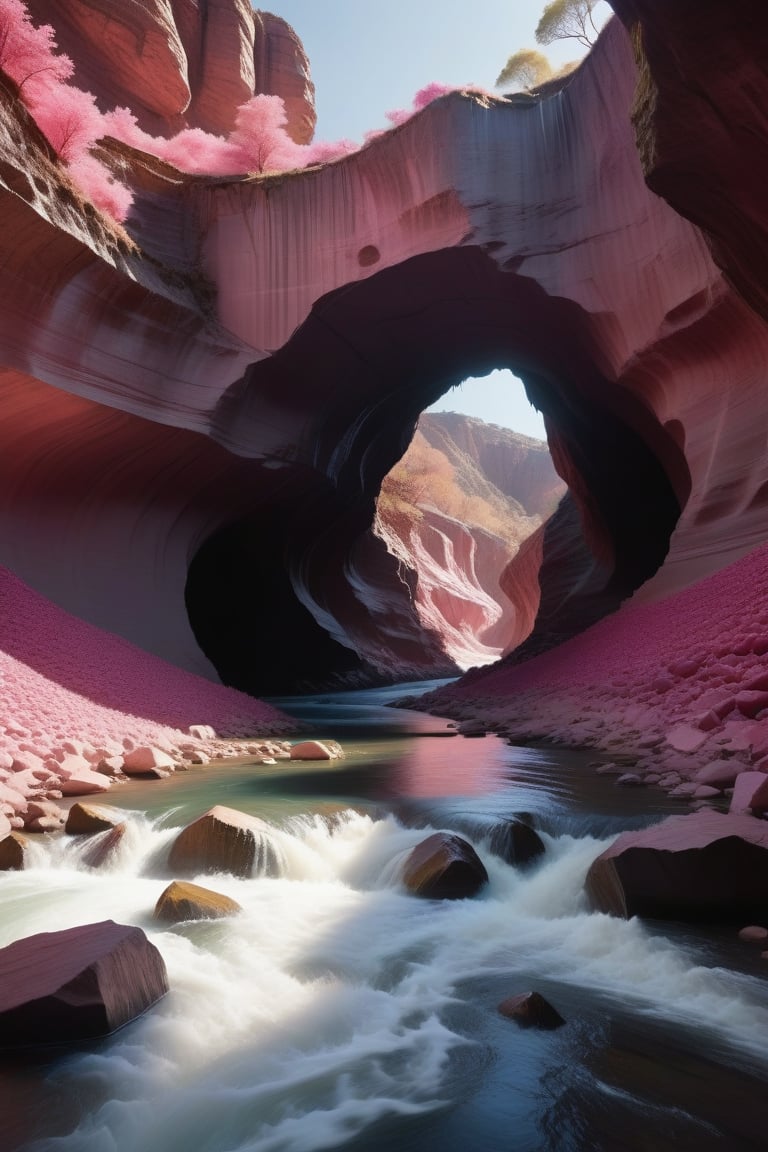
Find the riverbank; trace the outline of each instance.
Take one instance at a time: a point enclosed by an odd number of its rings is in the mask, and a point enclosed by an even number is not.
[[[768,549],[765,545],[728,568],[657,604],[630,604],[560,647],[519,665],[506,663],[471,671],[460,680],[422,696],[408,698],[407,705],[503,734],[515,741],[539,740],[589,749],[617,758],[633,781],[700,799],[715,793],[696,794],[702,787],[722,792],[747,770],[768,774],[768,590],[763,579]]]

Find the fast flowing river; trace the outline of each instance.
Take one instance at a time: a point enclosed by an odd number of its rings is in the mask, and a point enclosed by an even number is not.
[[[708,931],[614,919],[587,911],[581,888],[589,864],[618,831],[687,810],[682,802],[648,790],[622,788],[587,765],[595,756],[560,750],[511,747],[496,737],[447,738],[445,721],[383,706],[417,685],[278,702],[321,734],[338,738],[347,752],[344,762],[198,769],[164,781],[116,787],[108,800],[130,811],[128,835],[109,870],[90,870],[81,860],[82,843],[69,837],[39,843],[35,867],[0,879],[0,946],[27,935],[108,918],[141,926],[164,955],[172,992],[143,1018],[86,1052],[6,1061],[0,1068],[0,1149],[40,1152],[306,1152],[343,1147],[351,1152],[491,1152],[766,1148],[768,1128],[764,1083],[768,1067],[768,965],[757,946],[739,942],[733,928]],[[171,878],[164,860],[178,828],[217,802],[259,815],[274,824],[282,861],[280,878],[199,877],[199,882],[236,898],[244,911],[234,918],[161,929],[151,918],[156,900]],[[458,830],[475,845],[490,874],[485,892],[472,900],[433,902],[408,896],[398,881],[398,864],[409,849],[435,829]],[[487,832],[495,823],[522,811],[532,814],[547,852],[528,870],[517,870],[490,853]],[[554,1033],[522,1030],[496,1012],[502,998],[533,989],[545,994],[568,1022]]]

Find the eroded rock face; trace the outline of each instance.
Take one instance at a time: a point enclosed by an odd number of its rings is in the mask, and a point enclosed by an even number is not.
[[[74,1043],[108,1035],[143,1013],[168,991],[166,969],[160,954],[139,928],[105,922],[32,936],[0,949],[0,1046],[7,1047]]]
[[[198,127],[215,134],[227,135],[233,128],[236,108],[257,92],[284,96],[292,136],[301,144],[310,141],[315,126],[314,91],[304,50],[294,31],[278,17],[254,12],[248,0],[142,0],[128,4],[118,0],[26,0],[35,22],[53,24],[59,46],[74,62],[76,85],[96,94],[103,108],[129,106],[145,129],[155,134],[171,134],[185,127]]]
[[[726,23],[709,14],[701,35],[689,37],[684,4],[623,0],[617,6],[634,38],[615,20],[570,82],[536,106],[454,93],[356,154],[324,168],[271,180],[187,179],[122,148],[113,153],[137,193],[126,241],[68,192],[11,92],[0,93],[1,202],[9,245],[0,286],[0,414],[0,560],[55,602],[188,668],[212,675],[202,648],[225,679],[251,690],[456,671],[445,650],[441,612],[426,629],[414,607],[418,577],[370,533],[380,481],[405,447],[420,412],[455,382],[498,363],[518,367],[546,417],[555,464],[571,490],[568,505],[542,536],[503,580],[527,620],[541,603],[530,655],[590,624],[639,587],[653,605],[725,567],[767,537],[768,509],[762,390],[768,339],[761,294],[765,248],[763,5],[741,0]],[[152,130],[191,93],[190,109],[232,109],[257,72],[247,48],[258,21],[244,0],[219,0],[204,7],[217,37],[203,35],[198,4],[160,0],[134,5],[37,0],[35,16],[52,20],[84,83],[106,102],[134,103]],[[161,88],[142,107],[143,63],[126,51],[123,71],[109,64],[129,16],[146,38]],[[302,668],[282,653],[285,632],[301,636]],[[95,11],[106,15],[104,46],[93,33]],[[252,661],[256,639],[271,658]],[[643,163],[630,116],[636,108]]]
[[[172,844],[168,864],[172,871],[189,873],[226,871],[238,876],[265,875],[270,876],[279,875],[279,858],[270,839],[270,826],[260,819],[224,806],[215,806],[183,830]]]
[[[472,846],[460,837],[450,833],[435,833],[414,848],[410,853],[403,867],[402,879],[407,889],[415,895],[429,899],[461,899],[475,895],[488,880],[486,869]]]
[[[763,915],[768,901],[768,823],[746,815],[724,814],[703,810],[692,815],[671,817],[647,829],[623,834],[591,864],[584,887],[594,909],[627,918],[634,915],[685,920],[742,920]]]

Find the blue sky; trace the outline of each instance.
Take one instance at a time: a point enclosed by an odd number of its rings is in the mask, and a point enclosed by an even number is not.
[[[431,81],[460,85],[472,82],[490,89],[508,56],[522,47],[537,47],[534,34],[545,0],[356,0],[274,0],[270,5],[263,0],[259,6],[285,18],[299,34],[309,58],[315,87],[318,116],[317,137],[328,140],[347,138],[360,141],[368,129],[387,127],[386,111],[409,106],[416,91]],[[434,409],[461,411],[530,435],[544,438],[543,422],[527,402],[521,385],[510,388],[511,373],[494,373],[486,384],[466,384],[447,395]],[[544,49],[556,67],[583,54],[578,44],[566,40]],[[601,2],[598,11],[603,18],[610,13],[606,4]]]

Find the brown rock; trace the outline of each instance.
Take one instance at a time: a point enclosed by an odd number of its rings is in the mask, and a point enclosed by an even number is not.
[[[700,920],[760,918],[768,904],[768,824],[753,817],[704,809],[690,815],[671,817],[647,829],[622,834],[590,867],[584,887],[594,908],[622,917],[640,916]]]
[[[11,831],[0,840],[0,871],[23,870],[29,842],[26,837],[15,831]]]
[[[240,905],[234,900],[224,895],[188,882],[174,881],[163,892],[157,902],[154,912],[155,919],[171,923],[202,919],[218,919],[232,915],[242,910]]]
[[[534,1027],[550,1030],[558,1028],[565,1024],[565,1020],[549,1002],[540,994],[536,992],[530,992],[515,995],[504,1000],[498,1006],[498,1011],[503,1015],[513,1020],[523,1027]]]
[[[227,871],[239,876],[263,875],[274,876],[279,875],[279,859],[270,839],[271,827],[260,819],[224,806],[215,806],[183,830],[171,846],[168,866],[175,872],[208,872]]]
[[[71,1043],[108,1035],[143,1013],[168,991],[166,968],[158,950],[149,942],[140,928],[108,921],[32,936],[14,943],[0,951],[0,1047]]]
[[[65,826],[65,830],[68,834],[77,835],[91,834],[111,829],[121,822],[122,814],[117,811],[106,806],[99,806],[78,802],[73,805],[68,814]]]
[[[127,823],[121,822],[95,838],[83,854],[82,859],[87,866],[93,868],[101,867],[113,858],[127,830]]]
[[[406,860],[403,871],[403,882],[413,894],[427,898],[442,899],[457,899],[474,895],[488,880],[486,869],[470,844],[457,835],[442,832],[433,834],[413,849]]]

